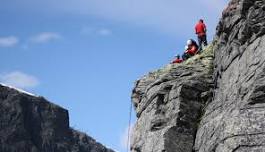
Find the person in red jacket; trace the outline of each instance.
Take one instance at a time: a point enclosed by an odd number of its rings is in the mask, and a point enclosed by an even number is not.
[[[205,26],[204,22],[201,18],[198,23],[197,23],[195,27],[195,31],[198,37],[199,49],[200,50],[202,50],[202,44],[205,46],[209,45],[207,43],[207,39],[206,30],[207,32],[206,25]]]
[[[198,49],[194,46],[193,46],[187,50],[186,53],[187,53],[191,56],[194,56],[197,52]]]
[[[196,42],[197,41],[192,40],[194,39],[189,39],[187,42],[187,48],[186,52],[192,56],[198,53],[198,46]]]
[[[177,55],[175,60],[171,62],[173,64],[178,63],[182,63],[183,61],[184,60],[180,59],[180,55]]]
[[[198,46],[196,42],[192,39],[190,39],[187,41],[187,45],[185,47],[185,51],[182,57],[184,61],[185,60],[186,60],[191,57],[197,54],[198,52]]]

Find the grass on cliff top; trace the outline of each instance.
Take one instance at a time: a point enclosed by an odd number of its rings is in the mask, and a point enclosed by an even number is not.
[[[190,58],[184,62],[183,61],[184,66],[185,64],[188,65],[193,64],[197,61],[200,60],[200,61],[204,59],[205,58],[214,58],[214,55],[213,46],[214,45],[210,44],[204,49],[203,50],[201,54],[198,54]]]
[[[179,66],[186,66],[195,64],[199,62],[200,62],[204,65],[210,69],[214,68],[213,67],[212,62],[213,57],[214,59],[214,55],[213,44],[211,43],[205,48],[203,50],[201,54],[198,54],[194,56],[179,64],[169,64],[164,67],[159,69],[152,72],[149,72],[148,77],[152,77],[156,78],[164,74],[169,72],[170,70]]]

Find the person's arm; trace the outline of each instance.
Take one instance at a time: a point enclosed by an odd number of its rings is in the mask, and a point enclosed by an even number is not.
[[[190,54],[195,54],[197,50],[197,47],[195,46],[193,46],[190,51],[192,53]]]
[[[191,54],[191,52],[192,54],[191,49],[190,49],[186,51],[187,54]]]
[[[207,29],[205,24],[203,24],[204,26],[204,30],[206,34],[207,30]]]

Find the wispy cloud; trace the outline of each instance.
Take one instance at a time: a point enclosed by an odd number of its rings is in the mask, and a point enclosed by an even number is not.
[[[81,34],[86,35],[95,35],[104,36],[108,36],[113,34],[112,30],[108,28],[98,28],[86,26],[87,27],[83,27],[81,30]]]
[[[44,33],[40,33],[32,37],[31,37],[30,41],[33,43],[46,43],[52,41],[57,40],[61,38],[61,35],[57,33],[49,32],[42,32]]]
[[[8,85],[23,89],[28,89],[33,88],[39,85],[39,80],[35,77],[31,75],[18,71],[14,71],[9,73],[0,74],[0,82]]]
[[[13,36],[8,36],[10,37],[0,37],[0,47],[12,47],[18,44],[19,40],[17,37]]]
[[[126,150],[127,148],[127,144],[128,142],[130,147],[131,138],[133,131],[134,123],[133,123],[130,125],[130,129],[129,127],[129,126],[126,127],[122,133],[120,137],[120,144],[122,149]],[[128,140],[128,132],[129,134],[129,143]],[[129,128],[130,130],[130,131],[129,133]]]
[[[93,16],[99,18],[106,19],[110,21],[117,21],[122,23],[126,23],[126,25],[140,26],[156,31],[170,33],[176,35],[182,33],[190,33],[194,34],[193,27],[199,18],[204,18],[207,24],[214,29],[217,23],[218,17],[221,13],[220,11],[229,0],[194,0],[186,1],[172,0],[168,1],[156,0],[108,0],[68,0],[67,2],[63,0],[58,0],[56,5],[53,0],[49,0],[38,2],[38,3],[33,0],[25,0],[22,2],[16,2],[21,4],[15,6],[20,6],[19,9],[23,10],[27,9],[33,11],[45,11],[50,10],[46,13],[51,13],[51,15],[63,13],[70,13],[80,15],[80,14]],[[10,3],[10,7],[15,4]],[[33,6],[30,9],[29,6]]]
[[[124,21],[130,25],[143,27],[153,31],[165,33],[173,35],[194,35],[194,25],[199,18],[204,18],[207,24],[211,29],[215,29],[218,20],[218,16],[222,13],[220,11],[224,6],[226,0],[221,0],[217,4],[219,9],[214,9],[217,7],[210,5],[218,0],[213,0],[214,2],[207,0],[202,0],[180,1],[175,0],[171,1],[137,0],[132,1],[130,0],[111,0],[107,1],[103,0],[91,0],[87,1],[83,0],[76,0],[74,5],[70,9],[66,4],[65,6],[66,10],[78,13],[81,13],[95,16],[106,19],[123,23]],[[214,30],[209,30],[210,34],[214,34]]]
[[[100,29],[96,32],[100,35],[103,36],[108,36],[112,34],[112,31],[110,29],[102,28],[104,29]]]

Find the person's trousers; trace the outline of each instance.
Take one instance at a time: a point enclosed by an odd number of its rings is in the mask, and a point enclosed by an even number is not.
[[[202,48],[202,44],[205,46],[209,45],[207,43],[207,36],[205,35],[201,35],[203,36],[198,36],[199,49],[201,52]]]

